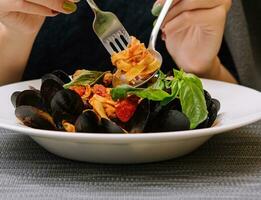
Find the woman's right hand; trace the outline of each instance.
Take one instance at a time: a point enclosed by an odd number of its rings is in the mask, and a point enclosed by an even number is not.
[[[74,12],[78,8],[74,2],[78,2],[80,0],[0,0],[0,29],[2,24],[5,28],[5,29],[19,33],[38,33],[46,17],[51,17],[55,16],[60,13],[69,14]]]

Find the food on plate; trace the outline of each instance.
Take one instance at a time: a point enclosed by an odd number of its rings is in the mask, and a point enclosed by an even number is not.
[[[118,53],[114,53],[111,58],[112,63],[117,69],[115,74],[113,75],[117,78],[115,80],[119,79],[127,84],[132,85],[133,85],[137,82],[144,80],[145,80],[160,68],[160,63],[150,52],[145,46],[145,45],[138,40],[134,37],[131,37],[131,41],[127,48],[127,49],[124,50]],[[117,86],[117,83],[113,84]]]
[[[165,131],[180,131],[201,128],[211,127],[216,119],[220,106],[219,101],[212,98],[208,92],[204,90],[200,79],[194,75],[185,73],[184,71],[173,70],[172,76],[168,76],[160,71],[154,79],[144,85],[140,88],[136,88],[129,85],[122,85],[112,88],[112,73],[86,70],[77,70],[72,78],[62,71],[58,71],[42,76],[42,83],[39,89],[33,88],[23,91],[14,92],[11,99],[14,106],[16,118],[25,125],[33,128],[50,130],[65,131],[72,133],[76,132],[89,133],[115,133],[119,134],[134,133],[160,132]]]

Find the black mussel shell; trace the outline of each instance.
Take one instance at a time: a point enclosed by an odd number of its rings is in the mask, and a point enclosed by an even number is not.
[[[68,74],[61,70],[56,70],[51,73],[53,74],[59,78],[59,79],[63,81],[64,84],[69,83],[71,80],[70,76]]]
[[[16,108],[15,113],[16,117],[25,125],[33,128],[49,130],[55,130],[56,128],[56,127],[51,116],[47,113],[42,110],[39,109],[31,106],[20,106]]]
[[[198,126],[197,129],[203,128],[207,128],[212,126],[216,119],[219,111],[220,109],[220,103],[219,101],[215,99],[211,99],[210,104],[208,107],[208,115],[207,119]]]
[[[45,110],[45,108],[39,92],[34,90],[25,90],[21,92],[16,92],[11,96],[11,100],[14,106],[17,107],[25,105],[30,106],[32,106],[41,109]]]
[[[180,101],[178,98],[175,98],[175,99],[165,106],[164,105],[163,110],[167,111],[168,110],[177,110],[181,112],[182,112],[182,109]]]
[[[22,92],[19,91],[14,92],[11,96],[11,101],[13,106],[16,107],[16,102],[18,95]]]
[[[154,125],[152,126],[152,130],[149,131],[155,132],[159,132],[180,131],[189,130],[190,128],[190,122],[186,115],[181,112],[177,110],[170,110],[162,112],[161,113],[161,114],[157,116],[156,120],[154,121]],[[149,123],[148,126],[150,126]]]
[[[220,107],[220,104],[218,104],[219,102],[215,100],[213,102],[213,98],[209,109],[208,111],[209,111],[208,119],[209,117],[208,122],[208,127],[211,127],[215,121],[217,117],[218,112]]]
[[[99,119],[96,113],[90,110],[88,110],[80,115],[77,119],[75,124],[76,132],[96,133],[99,132]]]
[[[63,90],[63,86],[58,82],[52,79],[48,79],[46,80],[42,83],[40,91],[41,93],[42,98],[44,103],[49,110],[50,106],[51,101],[54,96],[58,91]]]
[[[62,120],[66,120],[69,122],[74,124],[78,116],[83,112],[84,108],[84,104],[80,96],[75,92],[71,90],[64,89],[57,92],[52,99],[50,104],[52,113],[54,118],[56,122],[61,122]]]
[[[212,98],[212,103],[214,103],[216,107],[218,112],[220,111],[221,105],[219,101],[219,100]]]
[[[150,101],[146,99],[143,99],[139,104],[134,114],[129,123],[128,123],[130,128],[129,132],[132,133],[140,133],[144,132],[144,130],[147,124],[149,118],[150,112]]]
[[[119,126],[114,122],[110,120],[103,118],[102,118],[100,123],[101,125],[100,132],[109,133],[126,133],[126,131],[125,131]]]
[[[52,73],[47,73],[49,74],[45,74],[41,79],[43,84],[46,80],[53,80],[57,82],[58,84],[59,82],[59,85],[63,86],[65,84],[59,77]]]
[[[206,102],[207,108],[209,108],[210,107],[212,98],[208,91],[204,90],[204,94]]]
[[[161,119],[159,124],[161,125],[159,127],[161,130],[161,126],[162,127],[164,131],[178,131],[189,130],[190,128],[190,122],[186,115],[181,112],[177,110],[170,110],[168,111],[163,113],[160,118]]]

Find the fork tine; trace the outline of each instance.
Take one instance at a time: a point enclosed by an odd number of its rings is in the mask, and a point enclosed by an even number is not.
[[[127,48],[126,44],[123,42],[121,36],[124,36],[122,34],[118,33],[118,40],[122,47],[125,49]]]
[[[126,41],[128,45],[130,42],[130,37],[128,33],[124,28],[122,31],[122,35]]]
[[[122,51],[118,44],[117,43],[115,39],[112,43],[117,50],[118,52]]]
[[[104,46],[106,49],[110,54],[111,56],[114,52],[115,54],[115,52],[111,46],[110,41],[107,40],[107,41],[102,42]]]

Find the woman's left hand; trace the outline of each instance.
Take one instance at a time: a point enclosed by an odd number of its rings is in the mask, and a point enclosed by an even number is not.
[[[220,70],[221,64],[217,56],[220,48],[224,32],[224,30],[227,14],[231,6],[232,0],[175,0],[172,6],[162,25],[162,37],[170,54],[180,68],[182,68],[187,72],[193,73],[202,77],[210,78],[214,78]],[[158,0],[154,6],[154,10],[159,11],[165,0]]]

